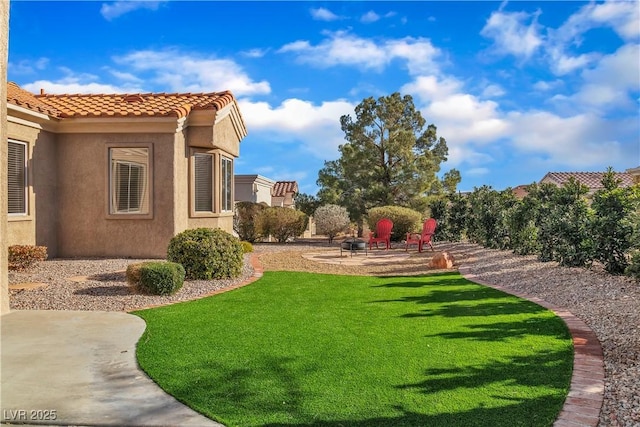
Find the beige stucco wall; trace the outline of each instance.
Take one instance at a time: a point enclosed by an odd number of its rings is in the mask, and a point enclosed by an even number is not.
[[[174,136],[169,134],[68,134],[58,136],[58,197],[60,221],[58,229],[59,255],[63,257],[86,256],[112,257],[117,256],[165,258],[166,248],[174,230],[173,190]],[[150,145],[152,152],[152,199],[151,218],[113,218],[108,215],[108,149],[110,143],[125,147]]]
[[[214,126],[214,130],[213,141],[214,147],[218,148],[224,151],[234,157],[239,157],[239,146],[240,141],[233,125],[231,116],[227,116]]]
[[[9,245],[35,245],[46,246],[49,257],[57,257],[57,241],[56,236],[57,214],[56,156],[55,143],[55,135],[46,131],[20,123],[15,123],[10,121],[7,126],[7,135],[9,139],[26,143],[28,147],[28,190],[27,215],[9,215],[8,220],[7,241]]]
[[[7,86],[8,39],[9,33],[8,27],[9,15],[9,1],[1,1],[0,4],[0,136],[0,165],[7,165],[7,143],[6,139],[7,131]],[[8,243],[6,238],[7,234],[7,214],[8,208],[7,201],[7,197],[0,197],[0,314],[9,313],[8,273],[8,264],[7,253]],[[4,166],[0,168],[0,186],[3,190],[7,188],[7,167]]]

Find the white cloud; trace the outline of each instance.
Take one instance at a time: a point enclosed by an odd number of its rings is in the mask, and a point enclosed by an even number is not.
[[[257,94],[268,94],[271,90],[269,83],[265,81],[254,82],[238,64],[229,59],[222,59],[197,56],[170,50],[160,51],[145,50],[130,53],[126,55],[114,58],[116,63],[126,66],[131,67],[133,71],[140,73],[150,73],[147,79],[169,91],[184,92],[205,92],[230,90],[237,96],[247,96]]]
[[[34,82],[22,85],[22,88],[33,93],[39,94],[42,88],[46,93],[57,94],[99,94],[122,93],[138,93],[142,92],[139,86],[117,86],[92,82],[86,82],[74,81],[71,79],[63,79],[59,81],[38,80]]]
[[[321,68],[326,68],[339,65],[348,65],[381,71],[386,66],[394,59],[402,59],[406,61],[410,74],[422,73],[436,70],[438,67],[434,59],[440,55],[440,51],[432,45],[429,39],[408,37],[401,39],[383,41],[378,43],[374,40],[355,36],[343,31],[328,33],[328,37],[315,46],[306,41],[299,40],[285,45],[277,52],[282,53],[293,53],[297,55],[297,61]]]
[[[482,93],[482,97],[489,98],[500,97],[506,94],[506,92],[500,85],[496,84],[488,84],[490,85],[486,86]]]
[[[245,51],[241,52],[241,54],[247,57],[254,58],[259,58],[263,57],[267,54],[268,50],[269,49],[263,49],[255,48]]]
[[[596,52],[584,53],[577,55],[571,53],[572,47],[580,47],[583,41],[582,36],[590,30],[595,28],[606,27],[612,28],[619,36],[628,41],[637,40],[640,36],[640,9],[636,1],[609,1],[601,4],[591,3],[582,7],[579,11],[572,15],[558,28],[548,30],[549,37],[546,48],[552,71],[558,75],[563,75],[586,68],[597,62],[603,55]]]
[[[343,18],[335,14],[329,10],[325,8],[316,8],[310,10],[311,15],[314,20],[325,21],[333,21],[338,20]]]
[[[561,117],[547,111],[531,111],[529,112],[510,112],[508,116],[510,138],[514,147],[522,151],[542,156],[552,163],[565,165],[574,168],[586,168],[606,162],[615,163],[624,160],[624,150],[620,142],[612,138],[613,132],[609,129],[613,124],[602,118],[591,114],[576,115],[571,117]]]
[[[49,59],[43,57],[36,60],[22,60],[16,63],[14,62],[8,62],[8,68],[11,73],[20,74],[32,74],[42,70],[46,69],[49,64]]]
[[[268,136],[264,143],[279,142],[283,143],[296,141],[301,143],[306,151],[321,159],[335,158],[338,154],[338,146],[344,142],[344,135],[340,128],[339,118],[347,113],[353,115],[354,105],[344,100],[326,101],[319,105],[315,105],[308,101],[291,98],[274,107],[265,102],[253,102],[246,100],[239,100],[240,107],[245,121],[249,130],[263,133]]]
[[[564,82],[561,80],[556,80],[552,81],[539,81],[534,84],[533,87],[536,91],[549,91],[560,87],[564,85]]]
[[[142,9],[153,10],[157,10],[161,4],[169,0],[151,1],[133,1],[125,0],[123,1],[117,1],[110,3],[103,3],[100,11],[102,15],[106,20],[110,21],[125,14],[133,11]]]
[[[363,15],[359,20],[363,23],[372,23],[377,21],[381,18],[378,14],[373,11],[369,11]]]
[[[467,174],[471,176],[483,176],[489,174],[490,170],[488,168],[484,167],[479,167],[477,168],[466,169],[464,174]]]
[[[539,34],[540,26],[537,21],[540,12],[530,14],[523,12],[503,12],[502,9],[492,13],[485,26],[481,31],[481,35],[494,41],[493,49],[496,53],[506,55],[512,55],[524,59],[530,58],[541,46],[543,42],[542,36]]]

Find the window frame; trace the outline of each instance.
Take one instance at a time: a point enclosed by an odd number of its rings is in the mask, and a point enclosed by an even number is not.
[[[107,169],[106,176],[106,217],[109,219],[153,219],[153,196],[154,190],[153,171],[154,167],[153,162],[153,143],[115,143],[106,145],[106,165]],[[142,205],[147,197],[146,207],[146,211],[139,212],[125,211],[119,211],[114,205],[116,198],[114,191],[116,191],[114,171],[115,173],[113,151],[119,149],[147,149],[147,162],[142,166],[146,166],[145,177],[145,184],[142,193]],[[115,158],[116,164],[137,163],[135,162],[119,161]]]
[[[220,211],[223,213],[233,212],[234,202],[234,194],[233,161],[234,160],[221,154],[220,158],[221,182],[220,180],[221,201],[221,207]]]
[[[30,183],[28,162],[29,164],[29,143],[12,139],[7,139],[7,186],[6,190],[7,202],[7,211],[8,219],[24,219],[29,216],[30,201],[29,198],[29,185]],[[23,146],[23,166],[22,170],[23,174],[23,201],[24,207],[21,212],[9,212],[9,187],[10,183],[9,178],[9,145],[12,144]]]
[[[234,197],[233,188],[233,158],[224,151],[217,149],[210,149],[191,147],[189,154],[189,217],[194,218],[219,217],[233,214]],[[212,198],[212,211],[196,211],[196,186],[195,159],[197,155],[208,155],[212,157],[212,170],[211,174],[212,180],[211,184]],[[229,162],[226,166],[231,174],[229,178],[231,187],[231,191],[230,195],[231,199],[231,204],[230,209],[223,209],[223,207],[227,208],[224,203],[223,182],[223,162]]]

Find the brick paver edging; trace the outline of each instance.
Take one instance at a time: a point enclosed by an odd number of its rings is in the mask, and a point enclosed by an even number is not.
[[[565,322],[572,336],[574,351],[573,373],[569,392],[563,408],[555,422],[553,427],[577,427],[582,426],[597,427],[599,420],[599,416],[603,401],[604,391],[604,370],[603,353],[600,342],[594,332],[581,320],[565,309],[553,305],[537,297],[525,294],[508,288],[483,281],[471,273],[471,269],[466,266],[460,266],[459,271],[463,277],[473,282],[499,290],[533,302],[552,311]]]

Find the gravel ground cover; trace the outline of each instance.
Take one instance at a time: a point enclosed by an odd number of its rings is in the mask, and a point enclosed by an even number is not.
[[[438,251],[446,250],[454,256],[457,265],[467,265],[479,279],[533,295],[567,309],[590,326],[598,337],[603,347],[605,368],[605,393],[603,407],[600,414],[600,426],[625,427],[640,427],[640,284],[628,278],[608,275],[597,265],[590,269],[560,267],[555,263],[541,263],[533,256],[517,256],[508,251],[489,250],[473,244],[461,243],[440,243],[435,246]],[[245,263],[241,277],[232,280],[188,281],[178,293],[172,296],[157,296],[134,294],[129,290],[124,273],[128,264],[143,261],[134,259],[57,259],[41,262],[26,272],[9,272],[9,285],[23,283],[47,283],[44,287],[26,290],[10,290],[10,304],[12,309],[92,310],[125,311],[197,298],[243,282],[254,274],[249,261],[251,255],[245,255]],[[287,270],[337,274],[406,275],[434,272],[426,267],[432,253],[428,251],[420,254],[414,250],[407,259],[387,265],[354,266],[317,263],[302,257],[304,252],[324,250],[339,252],[339,245],[316,241],[304,241],[290,244],[255,244],[254,248],[265,270]],[[404,250],[400,245],[393,250]]]

